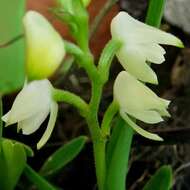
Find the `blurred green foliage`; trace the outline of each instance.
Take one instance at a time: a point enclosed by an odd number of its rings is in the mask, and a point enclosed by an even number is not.
[[[19,88],[23,85],[24,79],[24,39],[20,39],[7,46],[3,47],[0,48],[0,94],[10,93],[11,92]],[[0,13],[0,44],[3,44],[13,39],[19,35],[23,34],[22,25],[22,17],[25,11],[25,0],[3,0],[2,2],[1,0]]]

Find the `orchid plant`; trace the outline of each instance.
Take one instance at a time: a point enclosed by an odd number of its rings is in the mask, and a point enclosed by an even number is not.
[[[17,123],[17,132],[21,131],[23,135],[29,135],[35,132],[50,114],[48,125],[43,135],[37,144],[37,149],[42,148],[48,141],[56,125],[56,120],[58,112],[58,103],[63,102],[71,105],[75,107],[86,121],[92,139],[98,190],[125,190],[126,162],[120,162],[122,167],[118,167],[115,163],[121,159],[128,160],[128,155],[123,154],[126,158],[117,158],[116,154],[118,147],[114,146],[120,140],[113,135],[117,132],[117,123],[122,123],[121,130],[128,130],[126,135],[131,135],[127,143],[121,146],[127,146],[130,151],[131,144],[130,139],[135,132],[148,139],[158,141],[163,141],[163,138],[140,127],[135,121],[139,120],[150,125],[164,121],[164,117],[171,117],[168,108],[170,101],[157,96],[145,83],[149,83],[158,84],[158,77],[151,67],[149,63],[160,64],[165,61],[164,55],[166,52],[160,44],[176,46],[182,49],[183,43],[175,36],[143,23],[133,18],[126,12],[120,11],[112,20],[110,28],[112,37],[103,50],[97,65],[95,64],[93,56],[89,46],[89,16],[86,7],[90,2],[89,0],[58,0],[57,6],[52,11],[57,18],[68,25],[70,32],[76,43],[70,42],[62,38],[45,17],[36,11],[29,11],[24,15],[23,20],[24,33],[26,53],[25,65],[26,71],[25,82],[22,89],[17,95],[10,111],[1,118],[5,123],[5,127]],[[71,92],[61,89],[54,88],[48,78],[53,75],[60,65],[65,59],[66,54],[72,55],[75,59],[77,64],[85,70],[91,82],[91,100],[87,102],[79,96]],[[115,54],[124,70],[119,73],[116,78],[113,87],[113,100],[108,107],[101,122],[98,117],[100,103],[102,96],[103,87],[108,82],[111,64]],[[43,166],[42,171],[48,170],[50,160]],[[28,172],[32,175],[34,171],[28,168]]]

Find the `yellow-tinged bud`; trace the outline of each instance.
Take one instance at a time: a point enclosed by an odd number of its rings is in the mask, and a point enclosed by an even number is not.
[[[30,11],[25,14],[23,21],[25,33],[26,43],[26,64],[27,76],[29,80],[43,79],[46,78],[50,77],[56,70],[59,66],[65,55],[65,52],[64,43],[61,37],[58,32],[54,29],[47,19],[40,14],[34,11]]]

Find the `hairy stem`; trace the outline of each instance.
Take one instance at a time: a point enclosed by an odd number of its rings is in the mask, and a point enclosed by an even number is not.
[[[90,102],[89,106],[90,110],[90,116],[91,120],[92,121],[88,122],[89,129],[90,127],[93,143],[94,154],[96,170],[97,179],[99,190],[104,190],[105,181],[106,175],[106,153],[105,149],[106,145],[106,141],[103,137],[101,133],[101,132],[98,120],[98,114],[99,106],[102,94],[102,90],[103,86],[102,84],[93,80],[92,83],[92,93]],[[92,129],[94,129],[94,128],[98,129],[99,133],[98,135],[92,133]]]

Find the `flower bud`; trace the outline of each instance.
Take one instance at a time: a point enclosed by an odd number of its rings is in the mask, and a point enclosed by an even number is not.
[[[25,33],[26,45],[26,64],[27,76],[29,80],[35,80],[47,78],[51,76],[56,70],[59,66],[65,55],[65,50],[63,41],[61,37],[58,33],[46,19],[45,17],[44,17],[40,14],[34,11],[30,11],[25,14],[23,21]]]

